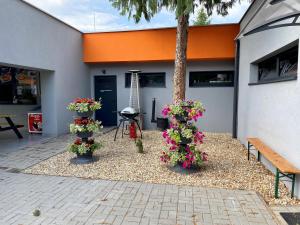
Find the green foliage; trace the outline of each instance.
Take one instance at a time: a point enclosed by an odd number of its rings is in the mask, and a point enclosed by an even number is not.
[[[102,147],[103,146],[102,143],[94,142],[93,144],[83,143],[79,144],[79,145],[74,143],[69,146],[69,150],[70,152],[82,155],[88,152],[89,151],[93,152],[98,149]]]
[[[70,132],[73,134],[75,134],[79,132],[96,132],[103,128],[103,126],[102,126],[100,121],[97,121],[91,120],[88,124],[84,125],[79,125],[74,123],[70,124]]]
[[[67,107],[68,110],[73,111],[82,112],[80,113],[91,111],[95,111],[101,109],[102,105],[100,101],[92,101],[90,102],[74,102],[70,103]]]
[[[236,2],[240,2],[240,0],[110,0],[113,6],[120,11],[121,15],[125,15],[127,14],[129,18],[133,18],[136,23],[140,21],[143,16],[146,21],[150,21],[153,16],[159,12],[162,8],[166,8],[167,10],[175,12],[176,18],[183,15],[189,15],[194,12],[195,7],[202,5],[207,12],[207,16],[211,15],[215,8],[217,13],[224,16],[228,14],[228,9],[232,7]]]
[[[143,144],[141,139],[138,139],[136,142],[136,146],[138,150],[138,153],[144,153]]]
[[[195,22],[194,20],[194,25],[206,25],[210,24],[210,20],[207,14],[204,9],[205,8],[201,8],[198,12],[196,18]]]

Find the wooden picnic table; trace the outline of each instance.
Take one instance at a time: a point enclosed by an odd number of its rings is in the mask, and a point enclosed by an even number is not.
[[[22,139],[23,137],[18,129],[19,128],[21,128],[25,126],[23,125],[17,125],[13,122],[11,118],[14,117],[15,117],[15,115],[5,114],[0,114],[0,118],[2,118],[6,120],[9,126],[7,126],[3,127],[1,123],[0,126],[0,132],[3,131],[13,130],[19,139]]]

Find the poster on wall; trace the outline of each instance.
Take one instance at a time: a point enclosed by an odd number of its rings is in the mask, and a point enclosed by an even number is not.
[[[12,74],[11,72],[12,68],[6,67],[1,67],[0,70],[0,82],[3,83],[10,82],[12,79]]]
[[[28,129],[29,133],[42,133],[42,113],[28,113]]]

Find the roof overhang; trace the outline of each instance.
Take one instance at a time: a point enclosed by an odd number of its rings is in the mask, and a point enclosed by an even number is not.
[[[264,0],[263,3],[257,1],[250,6],[261,3],[261,5],[255,12],[250,9],[247,13],[251,13],[252,17],[249,21],[247,25],[240,31],[239,37],[249,35],[267,30],[290,26],[300,26],[300,5],[299,0]],[[254,7],[251,8],[254,10]]]

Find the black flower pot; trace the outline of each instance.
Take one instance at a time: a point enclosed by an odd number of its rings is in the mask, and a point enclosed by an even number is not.
[[[77,134],[77,137],[84,139],[86,139],[92,136],[93,134],[93,132],[86,131],[84,132],[79,132],[75,133]]]
[[[175,115],[175,118],[178,122],[183,123],[187,123],[187,120],[185,116],[179,115]]]
[[[77,114],[77,116],[85,118],[91,117],[93,115],[93,111],[89,111],[85,112],[76,112]]]
[[[176,164],[184,170],[192,170],[190,171],[195,170],[199,170],[200,167],[194,164],[190,164],[192,165],[188,168],[183,168],[183,162],[179,162]]]
[[[93,152],[91,151],[87,151],[87,152],[83,154],[75,153],[77,154],[77,158],[84,159],[91,159],[93,156]]]
[[[169,166],[169,169],[174,172],[184,175],[192,174],[195,173],[199,172],[200,168],[201,167],[192,164],[190,167],[191,168],[183,168],[183,164],[182,162],[178,162],[175,166]]]
[[[182,145],[186,145],[191,143],[192,141],[192,139],[188,139],[184,137],[181,137],[180,145],[181,144]]]

